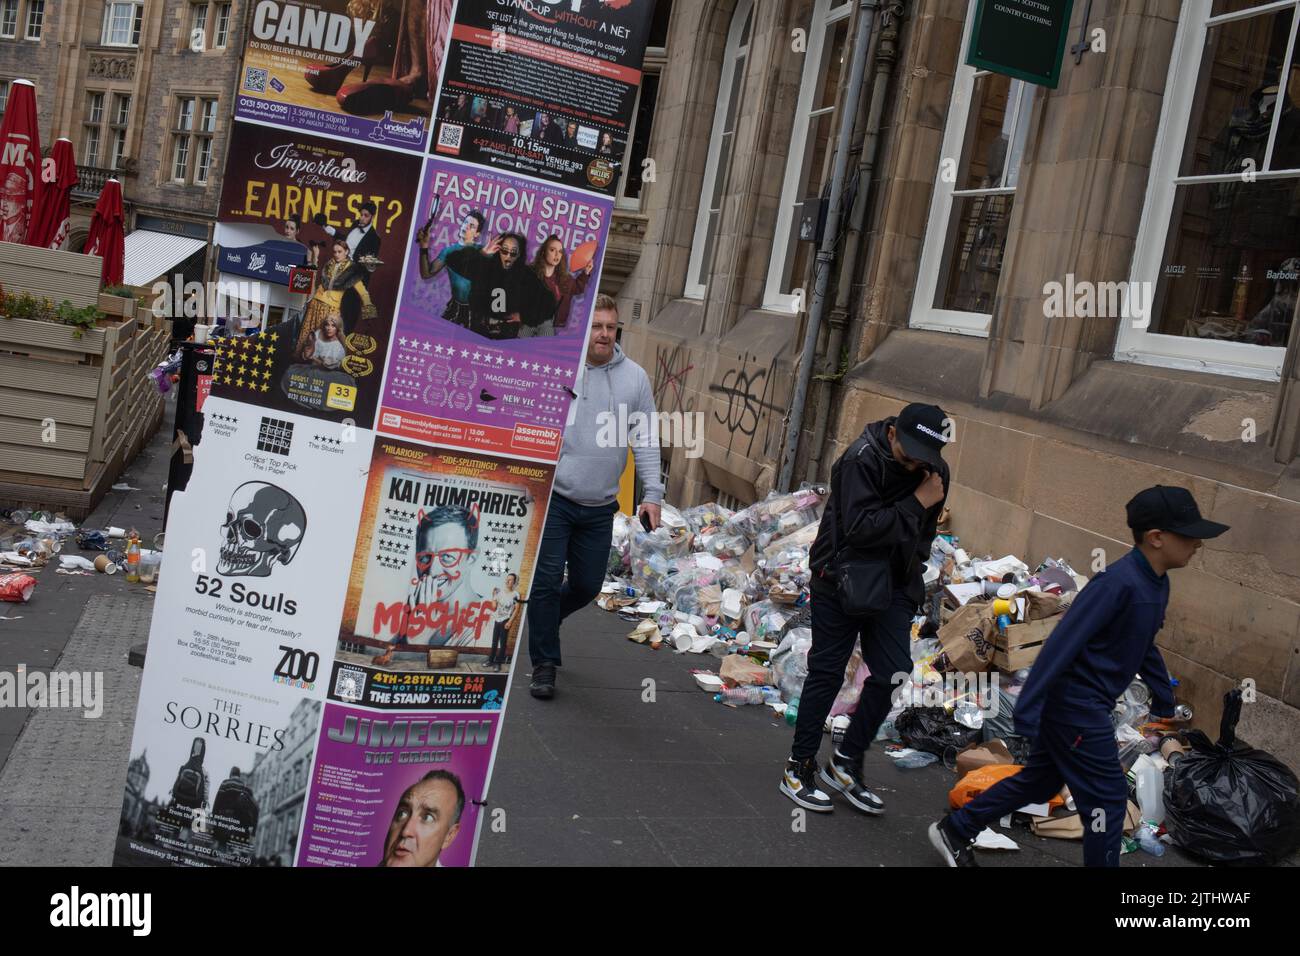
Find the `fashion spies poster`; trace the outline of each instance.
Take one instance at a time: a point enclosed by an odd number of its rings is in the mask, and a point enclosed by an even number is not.
[[[406,252],[407,274],[393,340],[393,352],[379,424],[380,429],[414,439],[550,460],[557,458],[572,391],[585,350],[585,337],[596,296],[613,204],[610,200],[444,160],[429,160],[419,201],[418,223]]]

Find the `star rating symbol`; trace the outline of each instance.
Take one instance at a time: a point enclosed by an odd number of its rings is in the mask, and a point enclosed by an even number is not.
[[[509,367],[514,367],[516,363],[515,358],[510,358],[507,362]]]
[[[443,354],[443,346],[439,344],[434,346],[434,350],[436,354],[441,355]]]
[[[498,354],[495,358],[495,363],[499,366],[503,364],[504,359],[502,355]]]
[[[462,349],[460,353],[462,358],[468,358],[470,353],[467,349]]]
[[[269,384],[263,384],[259,387],[261,392],[269,392]]]
[[[402,336],[399,340],[400,345],[404,347],[408,345],[408,339]]]
[[[271,376],[271,370],[268,368],[262,372],[263,378],[269,379]]]

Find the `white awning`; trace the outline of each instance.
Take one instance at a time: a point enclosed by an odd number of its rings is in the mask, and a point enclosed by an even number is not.
[[[124,242],[124,266],[123,285],[147,288],[160,278],[169,279],[167,275],[173,268],[207,245],[204,240],[152,231],[137,229],[126,235]]]

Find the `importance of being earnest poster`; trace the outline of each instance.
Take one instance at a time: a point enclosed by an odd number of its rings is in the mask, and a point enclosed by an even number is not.
[[[343,613],[329,697],[335,701],[386,709],[500,709],[529,591],[553,466],[433,448],[378,437],[375,443]]]
[[[267,262],[266,247],[275,248],[279,266],[299,265],[314,272],[313,290],[304,307],[250,341],[233,342],[218,361],[213,394],[260,405],[369,426],[373,421],[413,214],[420,161],[416,156],[326,140],[259,124],[235,123],[219,209],[217,234],[223,271],[247,274],[250,265]]]
[[[298,862],[303,866],[394,867],[466,866],[470,864],[495,740],[499,730],[499,714],[488,712],[376,712],[330,703],[326,704],[311,795],[308,801]]]
[[[436,153],[541,179],[613,195],[622,170],[631,120],[641,76],[641,68],[654,0],[483,0],[458,4],[438,102],[435,133],[430,149]]]
[[[368,468],[372,433],[359,431],[347,441],[340,425],[258,409],[213,397],[205,403],[205,428],[190,486],[174,497],[167,531],[168,545],[160,576],[115,857],[118,865],[290,865],[312,757],[347,571],[346,561],[321,561],[319,556],[348,554],[354,542],[360,507],[351,482],[330,479]]]
[[[392,354],[379,424],[382,430],[419,440],[552,460],[557,456],[599,281],[613,201],[558,186],[544,184],[445,160],[431,159],[427,165],[416,222],[406,254],[406,279],[392,343]]]
[[[428,119],[450,27],[452,0],[254,0],[236,99],[236,117],[280,124],[305,132],[411,150],[423,150],[428,134]]]

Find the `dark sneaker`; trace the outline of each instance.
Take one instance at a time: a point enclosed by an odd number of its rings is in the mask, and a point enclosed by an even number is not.
[[[779,789],[798,805],[806,809],[818,812],[829,812],[833,810],[832,802],[829,796],[818,788],[816,782],[816,761],[812,757],[801,762],[789,757]]]
[[[554,664],[544,663],[534,667],[531,678],[530,687],[530,694],[536,699],[550,699],[554,696],[556,680],[556,669]]]
[[[836,749],[832,758],[820,772],[820,778],[823,783],[842,794],[850,803],[863,812],[875,815],[883,814],[885,808],[883,800],[865,786],[862,779],[862,760],[860,756],[855,760],[845,756]]]
[[[965,841],[951,829],[949,816],[945,816],[941,821],[930,825],[928,832],[930,842],[943,858],[949,867],[979,867],[975,856],[973,841]]]

